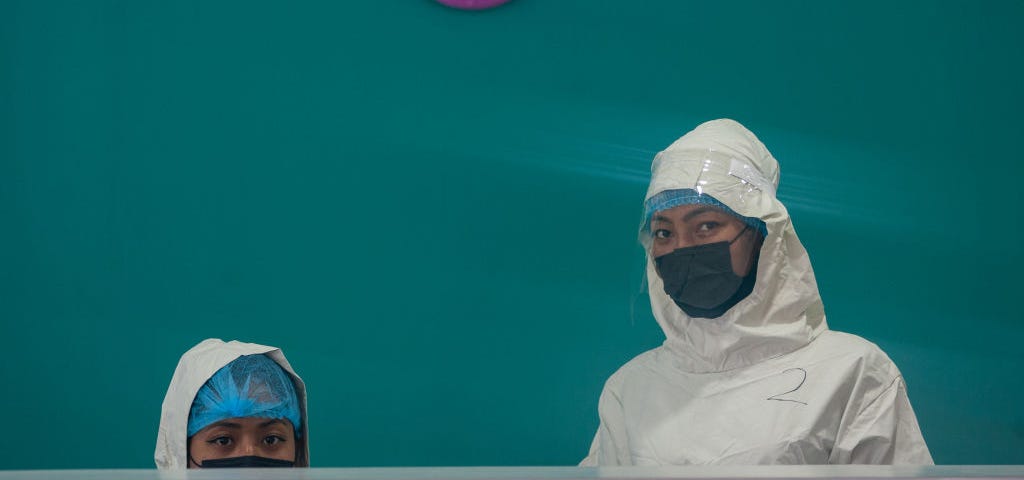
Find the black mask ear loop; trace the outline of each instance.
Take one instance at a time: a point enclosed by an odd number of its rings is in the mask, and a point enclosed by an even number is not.
[[[731,245],[737,241],[744,233],[750,229],[749,225],[745,224],[745,226],[743,230],[732,239],[729,243]]]
[[[756,268],[757,260],[759,256],[759,251],[755,248],[751,248],[751,264],[755,266],[748,274],[744,276],[744,278],[749,277],[751,273],[755,273]],[[749,224],[745,223],[745,227],[729,242],[730,247],[734,243],[749,230],[752,231]]]
[[[186,447],[187,451],[186,454],[188,462],[189,462],[197,468],[202,468],[201,464],[195,461],[191,454],[191,448],[190,443],[191,437],[186,439]],[[190,467],[187,463],[186,468]]]
[[[751,256],[750,260],[752,265],[751,269],[744,278],[748,277],[752,274],[756,274],[756,268],[759,258],[760,248],[751,248]],[[749,224],[745,224],[744,228],[733,240],[729,242],[730,245],[739,239],[746,231],[750,230],[752,231]]]

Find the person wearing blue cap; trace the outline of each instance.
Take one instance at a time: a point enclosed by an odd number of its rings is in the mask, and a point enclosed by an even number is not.
[[[309,463],[305,386],[278,348],[236,341],[224,342],[218,339],[207,339],[192,348],[181,357],[164,400],[154,459],[160,469],[239,467],[307,467]]]
[[[911,406],[902,374],[879,347],[857,336],[829,330],[810,259],[794,230],[788,211],[775,195],[779,182],[779,164],[755,135],[735,121],[724,119],[703,123],[655,156],[638,237],[647,252],[647,280],[652,312],[667,337],[663,345],[633,358],[606,381],[598,406],[600,423],[583,466],[629,465],[890,464],[932,465],[932,459]]]

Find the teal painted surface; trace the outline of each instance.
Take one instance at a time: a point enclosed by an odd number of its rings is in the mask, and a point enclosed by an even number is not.
[[[640,286],[643,259],[634,234],[652,155],[703,119],[735,117],[758,133],[783,165],[781,193],[815,266],[831,326],[878,342],[900,366],[936,462],[949,464],[1024,463],[1024,425],[1020,303],[1022,131],[1024,2],[956,2],[641,2],[516,0],[492,12],[458,12],[425,0],[387,2],[7,1],[0,6],[0,317],[6,360],[0,367],[5,434],[0,437],[0,469],[150,467],[161,400],[179,354],[204,337],[236,338],[281,346],[309,386],[312,460],[316,466],[481,465],[555,465],[576,463],[585,453],[597,424],[596,402],[602,383],[621,363],[662,341]]]

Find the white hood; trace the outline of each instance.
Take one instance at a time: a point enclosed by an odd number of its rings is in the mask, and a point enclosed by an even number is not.
[[[762,219],[767,227],[767,235],[761,249],[755,285],[751,294],[717,319],[693,318],[686,315],[664,291],[662,280],[656,273],[646,234],[641,233],[641,240],[648,248],[647,276],[653,313],[666,335],[665,347],[678,354],[683,371],[698,373],[723,371],[745,366],[793,351],[805,345],[827,329],[823,307],[809,259],[792,226],[788,212],[774,195],[779,182],[779,164],[754,134],[735,121],[722,119],[704,123],[675,142],[657,155],[652,165],[652,179],[645,199],[667,190],[690,189],[710,195],[741,215]]]
[[[774,195],[780,178],[777,162],[753,134],[732,120],[717,120],[700,125],[655,157],[648,199],[666,190],[692,189],[712,196],[740,215],[762,219],[767,229],[751,294],[716,319],[690,318],[663,292],[663,285],[648,254],[648,278],[652,309],[667,338],[663,346],[636,356],[607,380],[599,402],[600,423],[588,456],[580,465],[608,465],[911,464],[926,465],[932,463],[898,369],[878,347],[854,335],[828,330],[810,262],[792,227],[788,213]],[[641,232],[641,240],[648,246],[649,233]]]
[[[154,457],[157,467],[161,469],[187,469],[187,431],[188,417],[194,398],[204,383],[220,369],[241,356],[257,354],[264,354],[282,367],[293,378],[301,409],[302,435],[304,439],[297,455],[296,466],[305,467],[309,465],[309,431],[306,408],[306,391],[304,383],[294,371],[281,351],[274,347],[236,341],[224,342],[219,339],[207,339],[183,354],[177,366],[167,391],[163,404]]]

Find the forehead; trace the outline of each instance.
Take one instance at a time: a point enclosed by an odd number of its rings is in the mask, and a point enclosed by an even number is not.
[[[651,218],[652,223],[665,222],[673,223],[691,221],[691,220],[713,216],[720,220],[730,219],[740,223],[740,220],[717,206],[704,204],[688,204],[674,207],[668,209],[655,212]]]
[[[216,422],[203,429],[204,430],[219,427],[241,429],[253,429],[270,428],[276,426],[280,426],[291,427],[290,421],[286,419],[275,419],[255,417],[235,417]]]

